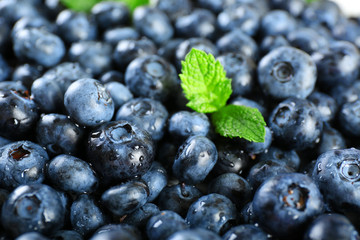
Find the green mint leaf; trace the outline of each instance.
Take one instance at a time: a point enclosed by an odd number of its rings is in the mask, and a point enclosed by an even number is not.
[[[181,86],[188,101],[187,106],[198,112],[207,113],[215,112],[224,107],[232,92],[231,87],[231,80],[226,77],[226,73],[219,61],[216,61],[213,55],[207,54],[203,51],[193,48],[186,56],[184,61],[182,61],[182,72],[179,76],[181,80]]]
[[[260,142],[265,142],[265,126],[266,124],[261,114],[258,109],[245,106],[232,105],[228,105],[215,112],[212,116],[212,122],[215,127],[216,132],[225,137],[238,137],[243,138],[249,141]]]
[[[89,12],[93,6],[97,3],[101,1],[102,0],[60,0],[61,3],[68,8],[75,11]]]

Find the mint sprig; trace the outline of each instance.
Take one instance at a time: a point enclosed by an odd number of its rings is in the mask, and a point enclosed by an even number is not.
[[[185,95],[188,100],[187,106],[198,112],[207,113],[213,113],[212,118],[212,122],[215,128],[216,132],[225,137],[238,137],[243,138],[249,141],[260,142],[265,142],[265,128],[266,124],[262,115],[257,109],[244,106],[230,105],[225,105],[232,92],[230,79],[226,78],[226,73],[220,62],[215,60],[214,56],[203,51],[193,48],[186,56],[184,61],[182,61],[182,70],[179,76],[181,80],[181,85]]]
[[[68,8],[75,11],[85,12],[89,12],[94,5],[102,1],[103,0],[60,0],[61,3]],[[149,4],[149,0],[113,0],[115,1],[122,2],[129,7],[130,11],[132,12],[134,11],[136,7],[143,5],[147,5]]]

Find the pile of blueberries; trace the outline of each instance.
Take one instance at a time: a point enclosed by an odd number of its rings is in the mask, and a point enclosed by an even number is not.
[[[319,0],[310,4],[299,0],[153,0],[151,5],[138,7],[133,13],[121,2],[104,1],[97,4],[87,14],[66,9],[58,0],[0,0],[0,239],[39,240],[47,239],[138,240],[222,240],[303,239],[309,240],[330,239],[360,239],[360,143],[360,18],[350,18],[344,15],[336,4],[327,0]],[[267,123],[265,141],[257,143],[238,138],[229,139],[220,136],[214,131],[210,115],[195,112],[187,107],[180,83],[181,62],[193,47],[212,54],[220,61],[232,83],[233,92],[228,104],[243,105],[258,108]]]

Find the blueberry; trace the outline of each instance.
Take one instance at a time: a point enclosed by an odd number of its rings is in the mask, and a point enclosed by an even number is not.
[[[202,38],[213,39],[215,38],[217,29],[216,24],[216,18],[214,14],[210,11],[206,9],[194,9],[192,12],[186,15],[178,17],[175,22],[175,31],[177,36],[181,38]]]
[[[18,141],[7,144],[0,149],[0,176],[1,174],[0,181],[1,185],[6,188],[11,190],[23,184],[41,183],[44,181],[45,165],[49,160],[48,154],[46,152],[41,146],[35,143],[28,141]]]
[[[217,150],[215,145],[212,141],[207,138],[203,136],[192,136],[187,139],[179,148],[172,168],[174,174],[179,180],[188,184],[194,184],[199,183],[204,180],[216,163],[218,156]]]
[[[114,27],[116,28],[111,28],[105,31],[103,35],[103,41],[110,44],[115,48],[119,41],[125,40],[134,40],[139,39],[140,35],[133,27]]]
[[[85,194],[81,194],[77,199],[73,201],[70,211],[70,219],[73,229],[82,235],[88,235],[92,233],[97,229],[107,223],[107,217],[104,213],[99,207],[93,198],[93,197]]]
[[[31,184],[29,185],[22,185],[15,189],[9,196],[9,197],[3,205],[1,214],[2,224],[13,236],[17,236],[23,233],[34,231],[44,234],[50,234],[62,228],[64,221],[64,217],[65,209],[64,209],[58,194],[54,189],[47,185],[41,184]]]
[[[95,240],[114,239],[118,239],[119,237],[123,240],[140,240],[142,239],[140,231],[135,227],[127,224],[109,224],[99,228],[92,236],[89,240]]]
[[[8,80],[6,79],[10,76],[11,70],[8,64],[4,59],[0,53],[0,81]]]
[[[152,8],[147,6],[141,6],[137,7],[133,13],[133,21],[134,25],[139,32],[140,33],[154,41],[156,44],[160,44],[164,43],[170,39],[171,39],[174,33],[174,30],[171,24],[170,20],[166,14],[160,10],[156,8]]]
[[[271,51],[279,47],[286,46],[290,46],[290,44],[286,38],[282,35],[278,35],[272,36],[274,35],[268,35],[270,36],[265,36],[262,40],[259,46],[260,48],[261,55],[263,56],[270,52]]]
[[[37,123],[36,132],[36,138],[39,144],[46,148],[47,151],[50,156],[55,156],[62,153],[65,154],[75,154],[79,153],[79,149],[84,138],[84,130],[72,121],[70,119],[68,116],[60,114],[53,113],[51,114],[43,114]]]
[[[325,200],[330,206],[331,209],[336,212],[345,214],[354,224],[358,225],[357,220],[360,208],[359,204],[358,185],[360,177],[360,151],[354,148],[348,148],[350,149],[332,150],[328,151],[320,155],[317,159],[317,161],[313,170],[313,178],[323,195]]]
[[[300,0],[270,0],[269,3],[271,8],[276,9],[280,9],[288,11],[292,16],[297,17],[301,16],[302,13],[306,5],[304,1]]]
[[[104,73],[99,77],[99,81],[104,84],[111,82],[118,82],[123,84],[124,82],[124,77],[122,72],[115,70],[111,70]]]
[[[256,225],[244,224],[246,225],[242,225],[236,226],[232,228],[224,234],[223,239],[224,240],[239,240],[243,239],[254,240],[267,240],[268,238],[267,234],[262,230],[258,227],[254,226]]]
[[[168,239],[169,240],[200,240],[207,239],[218,240],[222,239],[219,235],[209,230],[201,228],[193,228],[195,229],[191,229],[183,230],[179,231],[171,235]]]
[[[322,49],[328,47],[328,42],[327,38],[323,36],[314,29],[305,27],[302,28],[293,30],[287,36],[287,38],[291,46],[298,48],[310,54]]]
[[[234,173],[224,173],[211,181],[208,187],[208,193],[216,193],[221,194],[227,197],[236,205],[237,209],[241,209],[245,204],[251,200],[252,194],[252,189],[249,183],[245,179],[238,175]]]
[[[189,227],[185,221],[181,216],[174,212],[170,211],[161,211],[159,214],[155,215],[149,219],[149,220],[146,227],[146,232],[149,239],[150,240],[164,240],[166,239],[174,233],[189,228]]]
[[[91,13],[94,17],[99,27],[103,29],[109,29],[109,28],[121,25],[126,25],[129,23],[130,19],[130,13],[129,9],[126,5],[121,2],[117,2],[105,1],[104,2],[100,2],[94,5],[91,10]]]
[[[116,120],[126,120],[134,123],[141,127],[150,134],[154,141],[159,141],[163,137],[165,130],[165,126],[168,117],[168,113],[166,109],[161,102],[147,98],[136,98],[131,100],[130,100],[122,105],[116,114]]]
[[[88,143],[87,158],[92,164],[96,171],[106,180],[121,180],[143,175],[148,171],[154,158],[154,144],[149,134],[141,128],[127,121],[121,120],[107,123],[101,125],[89,134]]]
[[[65,47],[63,42],[60,37],[45,30],[37,28],[32,28],[26,29],[27,28],[17,31],[13,39],[13,49],[16,56],[21,59],[34,62],[34,63],[42,65],[46,67],[50,67],[54,66],[59,63],[65,54]]]
[[[39,6],[40,5],[37,6],[30,1],[24,0],[6,0],[1,2],[0,9],[0,16],[4,17],[8,21],[12,24],[16,23],[15,22],[23,17],[32,17],[34,18],[40,15]]]
[[[95,173],[91,167],[88,163],[80,159],[70,155],[61,154],[52,159],[47,166],[47,176],[51,183],[59,189],[66,192],[75,193],[89,193],[93,192],[97,189],[98,185],[98,179]]]
[[[276,142],[282,146],[288,149],[302,150],[310,147],[319,142],[322,130],[323,124],[322,120],[318,111],[314,104],[307,100],[298,98],[291,97],[278,104],[272,112],[269,119],[269,126],[273,132],[273,136]]]
[[[31,89],[31,87],[34,81],[41,76],[43,68],[39,65],[27,64],[22,64],[24,65],[20,65],[15,68],[12,74],[12,81],[17,82],[19,82],[24,85],[27,89]]]
[[[237,5],[226,8],[221,12],[219,14],[217,18],[217,22],[221,30],[225,32],[231,31],[235,29],[240,29],[248,35],[253,36],[256,34],[259,28],[261,15],[257,9],[248,4],[235,4]]]
[[[253,142],[245,140],[245,139],[243,140],[244,146],[245,151],[251,154],[259,154],[267,151],[270,146],[271,146],[272,140],[272,132],[270,128],[266,126],[265,127],[265,137],[264,142]]]
[[[111,82],[104,83],[104,85],[106,89],[109,93],[114,102],[115,110],[117,110],[123,105],[127,102],[133,99],[133,95],[127,87],[123,84],[119,82],[115,81],[109,81]]]
[[[343,105],[344,103],[348,103],[353,102],[359,99],[360,99],[360,81],[357,80],[348,86],[341,85],[337,85],[330,91],[330,95],[335,99],[337,104],[339,107]]]
[[[198,0],[197,3],[199,6],[199,7],[203,8],[208,9],[217,14],[224,10],[224,2],[226,5],[226,1],[222,0]]]
[[[259,161],[276,160],[278,160],[284,163],[291,168],[297,171],[300,167],[301,161],[299,156],[296,151],[292,150],[284,150],[280,148],[273,146],[271,146],[266,152],[262,153],[258,156]],[[324,129],[323,133],[324,133],[326,129],[324,125]]]
[[[182,141],[186,140],[189,136],[207,136],[209,132],[210,128],[210,122],[207,116],[203,113],[184,111],[175,112],[169,119],[168,124],[168,131],[173,138],[177,141]]]
[[[337,113],[338,108],[338,104],[336,103],[335,99],[328,95],[324,93],[318,91],[314,91],[313,93],[309,95],[307,99],[313,102],[318,109],[321,116],[324,122],[331,122],[335,117]]]
[[[360,121],[360,100],[356,100],[356,101],[348,103],[343,104],[338,114],[339,122],[340,129],[341,129],[343,133],[349,136],[356,137],[360,136],[360,129],[359,125]]]
[[[112,62],[112,48],[109,44],[97,41],[80,41],[72,44],[68,52],[68,57],[70,61],[78,62],[86,71],[96,76],[110,70]]]
[[[83,240],[83,236],[74,230],[60,230],[51,235],[51,238],[55,239],[68,240]]]
[[[313,54],[313,58],[316,64],[318,72],[318,80],[319,84],[322,88],[326,90],[330,89],[335,86],[341,84],[346,85],[350,85],[357,79],[359,72],[359,68],[360,54],[356,46],[350,42],[344,41],[335,41],[330,44],[328,48],[324,48],[320,50]]]
[[[150,55],[148,56],[138,57],[131,62],[128,66],[125,73],[125,84],[135,96],[150,98],[163,102],[167,100],[178,82],[178,80],[175,67],[170,63],[166,60],[156,55]]]
[[[28,232],[23,234],[22,234],[15,239],[18,240],[48,240],[50,239],[46,237],[42,234],[37,232]]]
[[[273,98],[278,99],[284,99],[290,97],[306,98],[314,90],[317,74],[316,65],[308,54],[298,49],[292,47],[284,46],[275,49],[270,52],[261,59],[258,66],[258,78],[262,91]]]
[[[322,213],[324,205],[321,193],[311,178],[303,174],[297,173],[291,173],[289,174],[281,174],[268,179],[257,191],[253,199],[253,208],[254,214],[261,228],[263,228],[275,236],[282,238],[286,238],[292,236],[296,237],[297,235],[302,233],[306,225],[310,222],[312,218]]]
[[[191,228],[198,228],[196,227],[207,229],[219,234],[223,234],[236,224],[237,218],[237,213],[235,205],[226,197],[220,194],[215,193],[207,195],[201,197],[195,202],[190,206],[185,220],[189,223]]]
[[[327,239],[331,240],[340,239],[354,239],[352,240],[360,239],[359,233],[357,232],[355,228],[347,218],[340,214],[335,213],[331,214],[324,214],[317,217],[310,225],[307,229],[303,240]]]
[[[149,189],[145,182],[136,180],[132,180],[115,186],[108,189],[103,193],[101,197],[101,201],[106,208],[112,213],[117,216],[122,216],[133,212],[142,206],[146,203],[149,195]]]
[[[248,95],[252,92],[255,81],[255,71],[256,67],[254,62],[249,58],[244,55],[238,53],[230,52],[217,57],[217,60],[223,65],[226,72],[226,76],[231,79],[232,91],[232,96],[243,96]]]
[[[184,217],[186,216],[188,208],[190,207],[190,205],[203,195],[195,186],[183,184],[178,184],[170,186],[165,187],[160,193],[157,203],[161,210],[170,210],[175,212]]]
[[[243,223],[248,224],[256,224],[257,220],[255,218],[253,211],[253,206],[252,201],[245,204],[245,205],[240,211],[240,218]]]
[[[285,35],[290,32],[294,30],[297,26],[297,24],[296,19],[292,16],[286,11],[282,10],[273,10],[266,13],[266,15],[262,17],[260,26],[261,30],[261,34],[265,36],[272,35]]]
[[[41,16],[36,16],[38,17],[24,17],[18,20],[14,25],[12,29],[12,33],[11,34],[12,38],[14,38],[15,34],[19,31],[23,29],[36,28],[40,28],[50,33],[56,33],[56,26],[45,18]]]
[[[193,2],[189,0],[184,0],[180,2],[176,0],[156,0],[155,3],[156,8],[167,14],[171,21],[174,21],[181,16],[187,15],[191,13]]]
[[[151,166],[147,173],[144,174],[141,178],[147,185],[149,189],[149,196],[147,201],[149,202],[153,202],[167,184],[168,181],[167,172],[159,162],[154,161]]]
[[[134,39],[128,39],[120,40],[117,44],[114,50],[113,57],[113,59],[117,67],[121,70],[125,71],[130,62],[134,60],[136,58],[155,54],[157,50],[157,49],[153,42],[150,40],[146,38],[142,38],[138,40]]]
[[[147,203],[142,206],[126,216],[124,220],[122,222],[126,224],[128,224],[139,227],[144,228],[151,217],[160,213],[158,206],[152,203]]]
[[[345,149],[346,147],[346,141],[343,135],[336,129],[327,124],[324,124],[322,135],[318,146],[317,147],[318,155],[319,155],[326,152],[330,150],[341,149]]]
[[[167,42],[159,47],[157,53],[159,56],[164,58],[170,62],[174,62],[175,60],[176,50],[180,44],[184,41],[184,39],[178,38],[174,38],[172,39],[171,39]]]
[[[94,79],[88,78],[84,78],[76,81],[69,86],[65,93],[64,98],[64,105],[68,113],[75,121],[81,125],[92,127],[99,126],[101,123],[110,121],[112,119],[114,112],[114,104],[111,97],[102,84],[98,81]]]
[[[59,13],[56,19],[56,26],[57,24],[59,34],[65,42],[70,43],[87,40],[95,40],[97,36],[97,27],[95,24],[94,19],[90,19],[85,13],[79,12],[75,12],[69,9],[65,9]]]

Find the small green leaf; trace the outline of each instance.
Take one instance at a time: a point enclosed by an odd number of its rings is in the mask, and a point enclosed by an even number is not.
[[[232,93],[231,86],[231,80],[226,77],[226,73],[219,61],[216,61],[213,55],[207,54],[203,51],[193,48],[186,56],[184,61],[182,61],[182,73],[179,75],[181,80],[181,85],[186,97],[189,101],[187,106],[198,112],[207,113],[215,112],[224,106]]]
[[[265,128],[266,124],[261,114],[258,109],[245,106],[232,105],[228,105],[215,112],[212,116],[212,122],[215,127],[216,132],[225,137],[238,137],[243,138],[249,141],[260,142],[265,142]]]
[[[93,6],[97,3],[101,1],[102,0],[60,0],[63,5],[72,10],[76,11],[89,12]]]

